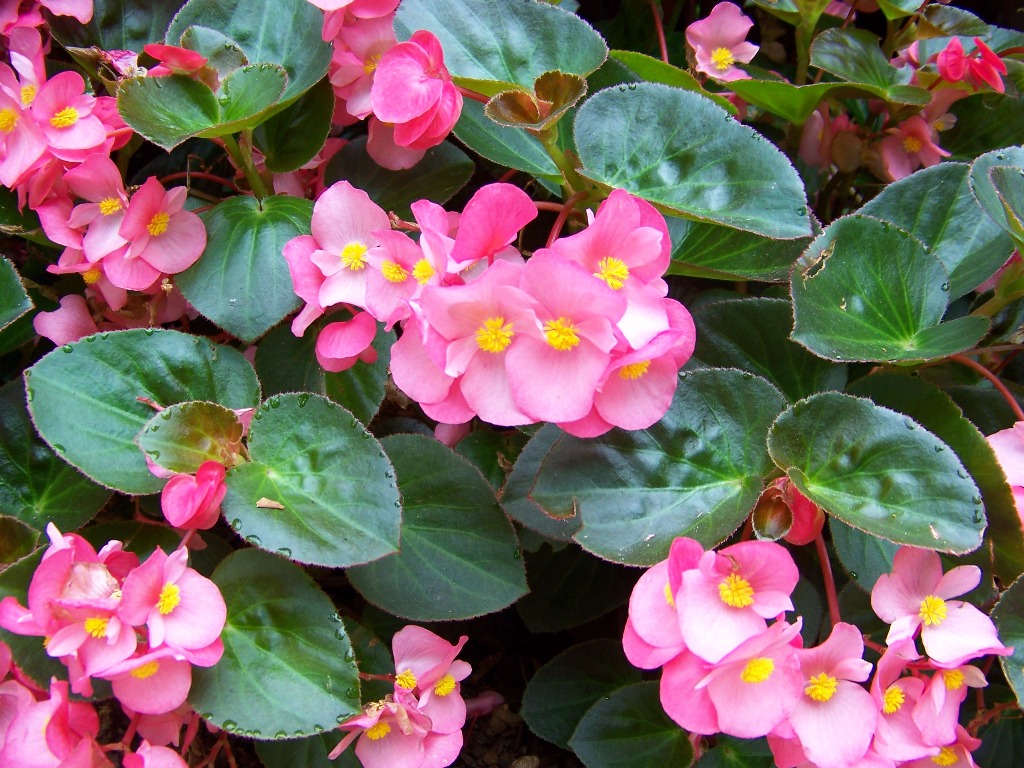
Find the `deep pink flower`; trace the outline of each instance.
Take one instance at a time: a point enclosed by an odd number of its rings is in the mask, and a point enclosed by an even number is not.
[[[61,159],[84,161],[85,157],[74,153],[97,151],[107,139],[106,128],[99,118],[92,114],[97,99],[86,91],[84,79],[75,71],[64,71],[49,79],[39,90],[32,102],[31,113],[46,140],[50,153]]]
[[[188,768],[187,764],[177,752],[164,746],[152,745],[147,741],[143,741],[136,752],[127,754],[123,758],[123,768]]]
[[[694,51],[698,71],[722,81],[750,78],[747,74],[736,66],[737,62],[748,63],[758,51],[758,47],[744,40],[754,23],[743,14],[739,7],[730,2],[721,2],[716,5],[705,19],[692,23],[686,30],[686,41]]]
[[[511,244],[521,229],[537,217],[537,208],[531,198],[520,188],[506,183],[493,183],[481,187],[465,205],[450,256],[458,263],[465,265],[484,258],[490,263],[497,259],[517,258],[520,254]]]
[[[171,478],[161,491],[161,509],[165,518],[175,528],[199,529],[203,530],[211,528],[219,520],[221,502],[226,494],[227,488],[224,483],[225,469],[223,465],[214,461],[205,461],[197,470],[195,475],[179,474]]]
[[[974,38],[976,49],[971,55],[967,55],[959,38],[954,36],[950,40],[945,49],[937,55],[936,61],[938,70],[943,79],[949,82],[966,82],[976,89],[985,84],[1000,93],[1004,92],[1005,86],[1000,75],[1007,75],[1007,66],[978,36]]]

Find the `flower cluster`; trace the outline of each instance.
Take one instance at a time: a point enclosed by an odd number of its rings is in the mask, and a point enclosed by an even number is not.
[[[313,208],[312,235],[293,239],[284,248],[296,292],[307,304],[291,325],[296,336],[332,307],[343,305],[367,310],[350,320],[325,326],[316,343],[317,358],[327,370],[340,370],[369,355],[376,321],[403,325],[403,333],[392,349],[391,369],[396,385],[440,423],[461,424],[476,416],[503,427],[550,420],[576,436],[596,436],[612,428],[643,429],[654,423],[667,411],[675,391],[678,370],[693,352],[695,333],[689,313],[668,294],[662,276],[670,261],[670,242],[664,218],[649,204],[620,189],[612,192],[582,232],[559,239],[525,259],[511,243],[520,229],[537,215],[530,197],[515,186],[499,183],[485,186],[473,196],[460,217],[424,200],[412,206],[420,236],[418,241],[390,228],[387,214],[346,181],[328,188]]]
[[[968,687],[986,685],[982,671],[966,662],[988,654],[1010,654],[999,641],[990,618],[968,603],[950,599],[977,586],[981,572],[976,566],[960,566],[943,575],[937,553],[903,546],[896,554],[893,573],[880,577],[872,593],[872,607],[890,626],[885,649],[868,689],[872,666],[864,657],[864,640],[856,626],[839,622],[821,645],[802,649],[800,618],[789,624],[783,614],[794,609],[790,597],[800,575],[786,548],[767,541],[747,541],[707,553],[694,539],[676,538],[667,559],[653,566],[640,578],[631,596],[623,643],[628,660],[642,669],[663,668],[660,698],[666,713],[683,728],[698,734],[723,733],[743,738],[768,737],[778,768],[919,765],[973,765],[968,754],[979,744],[956,721]],[[921,661],[914,644],[918,634],[929,659]]]
[[[72,692],[91,696],[93,677],[111,681],[114,696],[129,710],[146,715],[166,715],[183,705],[191,686],[192,666],[212,667],[224,653],[220,635],[226,620],[226,606],[216,584],[187,566],[188,551],[182,547],[168,555],[159,547],[141,565],[136,555],[123,550],[121,543],[113,540],[97,552],[85,539],[75,534],[61,535],[52,524],[46,529],[51,542],[29,584],[27,608],[9,596],[0,603],[0,627],[16,634],[46,637],[46,653],[68,666]]]
[[[454,646],[426,629],[416,626],[407,626],[394,635],[392,648],[395,664],[394,693],[379,701],[366,705],[363,714],[351,718],[340,726],[347,734],[328,757],[335,759],[356,739],[355,753],[365,768],[442,768],[454,762],[463,745],[462,729],[468,711],[459,684],[472,672],[469,664],[456,658],[469,638],[462,636]]]

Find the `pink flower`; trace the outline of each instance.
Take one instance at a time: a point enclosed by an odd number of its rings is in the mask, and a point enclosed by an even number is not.
[[[223,465],[214,461],[205,461],[198,469],[195,475],[179,474],[171,478],[161,491],[161,509],[165,518],[174,528],[205,529],[212,528],[219,518],[221,502],[226,494],[227,488],[224,483],[225,469]]]
[[[144,740],[135,753],[126,754],[123,759],[123,768],[188,768],[187,764],[178,753],[164,746],[155,746]]]
[[[466,705],[461,695],[460,682],[471,673],[470,664],[455,658],[469,638],[461,636],[458,643],[453,645],[426,629],[410,624],[394,635],[393,646],[396,674],[396,696],[408,695],[414,698],[416,708],[431,719],[431,732],[450,735],[462,728],[466,719]]]
[[[940,148],[935,142],[937,135],[934,129],[920,115],[914,115],[891,130],[889,135],[881,141],[879,149],[884,169],[890,180],[895,181],[906,177],[921,167],[930,167],[940,162],[941,157],[948,157],[951,153]]]
[[[175,657],[175,651],[166,646],[154,651],[146,650],[105,671],[100,677],[111,680],[113,692],[117,700],[135,712],[151,715],[160,715],[172,712],[184,703],[190,689],[192,664],[188,661]]]
[[[913,640],[907,639],[892,644],[886,649],[878,663],[876,673],[871,683],[870,690],[877,712],[876,730],[871,749],[874,754],[891,761],[902,762],[937,753],[937,749],[925,742],[913,716],[913,712],[922,694],[924,683],[919,677],[901,676],[909,662],[920,658],[915,649]]]
[[[324,327],[318,336],[315,347],[316,357],[322,368],[330,372],[339,372],[352,367],[359,360],[371,364],[377,360],[377,351],[371,346],[377,332],[377,323],[368,312],[358,312],[348,321],[333,322]]]
[[[995,433],[987,437],[990,446],[994,452],[997,460],[1005,475],[1014,498],[1018,515],[1021,520],[1021,525],[1024,526],[1024,422],[1016,422],[1013,427]],[[1021,257],[1017,256],[1018,262]]]
[[[107,131],[102,121],[92,114],[97,99],[87,91],[84,80],[77,72],[64,71],[49,79],[39,90],[32,102],[31,110],[32,116],[41,130],[51,153],[60,159],[76,161],[84,160],[83,151],[92,152],[98,150],[107,139]]]
[[[948,599],[969,592],[981,579],[981,569],[972,565],[958,566],[943,575],[940,557],[934,551],[904,546],[895,555],[893,573],[881,575],[872,590],[871,603],[876,615],[891,625],[886,642],[890,645],[900,640],[915,637],[919,627],[925,650],[935,665],[948,668],[961,666],[965,661],[988,654],[1009,655],[1013,651],[1000,643],[991,619],[969,603]]]
[[[1001,76],[1007,74],[1007,68],[1004,62],[978,37],[973,38],[976,48],[972,55],[965,55],[963,46],[958,37],[952,37],[944,50],[937,55],[936,61],[938,70],[943,79],[949,82],[958,82],[965,81],[977,89],[984,83],[999,93],[1003,93],[1005,89]]]
[[[985,675],[980,669],[971,664],[949,669],[939,669],[932,675],[913,709],[913,720],[920,730],[925,743],[936,746],[949,744],[956,739],[955,727],[958,720],[960,706],[966,698],[970,688],[982,688],[988,685]]]
[[[433,733],[429,719],[415,708],[410,708],[389,698],[367,705],[364,714],[353,717],[339,727],[349,732],[329,755],[329,759],[337,758],[358,736],[355,753],[364,768],[442,768],[454,762],[461,750],[463,739],[460,729],[448,734]]]
[[[106,155],[96,154],[89,157],[80,165],[66,173],[64,179],[72,193],[88,202],[75,206],[67,220],[68,227],[75,229],[87,227],[81,246],[89,262],[94,263],[128,244],[119,231],[129,204],[119,169]]]
[[[743,14],[739,7],[729,1],[717,4],[705,19],[692,23],[686,30],[686,41],[694,51],[698,71],[722,81],[750,78],[747,74],[736,66],[737,62],[748,63],[758,51],[758,47],[744,40],[754,23]]]
[[[981,740],[971,736],[963,726],[957,724],[955,728],[956,734],[956,739],[941,747],[939,753],[931,757],[918,759],[904,764],[902,768],[932,768],[936,765],[940,765],[946,768],[978,768],[973,759],[971,753],[981,745]]]
[[[69,294],[61,299],[59,309],[49,312],[38,312],[33,319],[33,326],[37,334],[48,339],[58,346],[73,342],[83,337],[98,332],[98,327],[92,317],[85,299],[79,294]]]

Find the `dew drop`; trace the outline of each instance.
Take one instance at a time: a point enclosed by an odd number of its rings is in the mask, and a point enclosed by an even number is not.
[[[629,83],[627,86],[628,90],[634,91],[636,88],[637,87],[635,83]]]
[[[32,402],[34,398],[34,392],[35,391],[30,388],[26,389],[27,399],[30,402]]]
[[[912,431],[916,430],[917,426],[914,422],[908,420],[904,422],[904,426],[909,430]]]
[[[304,731],[300,729],[294,731],[294,735],[298,737],[302,737],[308,735],[305,731]]]
[[[943,292],[947,292],[950,290],[950,286],[949,282],[943,282],[940,287]]]
[[[353,686],[346,690],[346,694],[349,698],[358,699],[359,695],[359,690],[357,686]]]
[[[262,416],[262,412],[260,411],[256,411],[253,416],[254,420],[261,420]]]
[[[958,477],[962,479],[967,479],[968,475],[966,471],[962,469],[958,469],[957,472]]]
[[[275,409],[280,406],[280,398],[275,397],[269,400],[269,407]]]
[[[230,526],[233,530],[237,531],[240,529],[241,523],[240,519],[235,518],[230,521]]]
[[[64,453],[66,450],[65,446],[61,444],[55,443],[52,445],[56,452],[60,453]]]
[[[514,559],[518,560],[522,558],[523,552],[522,554],[522,549],[517,547],[514,551],[513,555]]]
[[[262,737],[262,733],[259,729],[255,729],[248,735],[250,735],[254,738],[258,739]]]
[[[89,336],[85,338],[86,343],[91,343],[95,341],[95,336]]]
[[[749,372],[744,372],[741,377],[745,380],[751,380],[754,378],[754,374]]]
[[[172,417],[172,412],[166,409],[161,412],[161,417],[166,421],[171,419]]]
[[[260,538],[255,535],[250,535],[243,538],[248,543],[254,546],[260,546],[261,542]]]
[[[317,733],[321,733],[325,731],[325,727],[319,724],[314,724],[313,728]]]
[[[109,334],[108,332],[104,332],[100,334],[100,336],[101,340],[105,340],[108,338]]]
[[[61,348],[64,353],[72,353],[73,349],[71,345],[70,344],[66,344],[61,347]]]
[[[160,429],[160,425],[157,424],[153,424],[149,431],[154,433]]]
[[[944,446],[938,445],[933,446],[933,448],[936,453],[941,453],[945,450]]]
[[[155,333],[155,329],[151,328],[147,328],[146,330],[145,328],[145,335],[150,337]]]
[[[338,613],[333,613],[328,616],[328,620],[334,623],[338,623],[341,622],[341,618]]]
[[[852,579],[856,580],[860,579],[857,573],[853,571],[850,571],[850,574],[849,574]]]
[[[338,715],[335,720],[338,724],[342,724],[343,723],[348,719],[346,716],[342,715]]]
[[[335,637],[339,640],[343,641],[347,639],[347,636],[343,630],[339,629],[335,631]]]
[[[233,732],[237,730],[237,722],[230,720],[228,720],[223,723],[221,727],[226,731]]]
[[[278,548],[277,552],[283,556],[287,558],[291,558],[292,552],[288,547]]]
[[[210,720],[212,717],[212,713],[206,712],[202,712],[204,713],[199,713],[199,715],[202,719],[206,720]]]
[[[298,407],[302,408],[309,402],[310,396],[307,392],[298,396],[297,401]]]
[[[286,739],[288,735],[286,731],[280,730],[275,733],[275,739]]]
[[[983,500],[980,496],[976,496],[972,498],[972,503],[979,506],[983,504]]]
[[[354,654],[351,649],[345,653],[343,658],[346,663],[353,663],[356,658]]]

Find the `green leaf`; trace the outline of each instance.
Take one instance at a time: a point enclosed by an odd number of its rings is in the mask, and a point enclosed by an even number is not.
[[[863,216],[848,216],[835,221],[812,244],[796,264],[792,277],[795,323],[792,338],[819,356],[836,360],[912,361],[946,357],[975,345],[988,331],[987,318],[968,316],[942,323],[951,286],[944,265],[913,236],[890,223]]]
[[[39,531],[52,521],[62,532],[74,531],[89,521],[111,496],[110,490],[93,484],[74,468],[58,458],[37,435],[29,419],[22,382],[16,379],[0,388],[0,510]]]
[[[392,435],[382,441],[395,466],[404,506],[401,549],[398,553],[347,571],[350,582],[368,601],[397,616],[418,621],[461,619],[492,613],[508,606],[526,592],[525,574],[515,533],[497,502],[492,488],[472,465],[436,440],[420,435]]]
[[[970,169],[966,164],[947,162],[917,172],[884,188],[880,194],[860,209],[860,213],[895,224],[915,237],[941,261],[948,272],[950,285],[949,298],[953,299],[968,293],[992,275],[1010,257],[1014,244],[989,217],[983,215],[968,183]]]
[[[789,302],[781,299],[749,298],[702,304],[692,314],[698,331],[694,358],[709,366],[739,368],[763,377],[774,385],[792,402],[823,390],[842,389],[846,382],[846,366],[833,363],[811,354],[788,338],[792,327],[792,308]]]
[[[693,768],[773,768],[776,764],[767,741],[763,738],[754,740],[746,739],[740,739],[723,735],[718,735],[715,740],[716,746],[704,753]]]
[[[295,293],[287,263],[282,255],[283,246],[294,237],[310,234],[312,201],[278,194],[262,200],[247,196],[230,197],[201,215],[207,230],[207,243],[204,255],[191,267],[175,277],[175,282],[187,300],[202,314],[243,341],[253,342],[302,303]]]
[[[610,54],[612,58],[620,62],[644,81],[658,83],[698,93],[708,98],[733,115],[738,113],[736,107],[723,96],[706,91],[695,77],[687,71],[642,53],[623,50],[613,50]]]
[[[687,732],[683,730],[666,715],[660,702],[658,681],[639,682],[620,689],[605,698],[601,699],[589,709],[580,722],[568,744],[588,768],[645,768],[651,765],[689,765],[693,759],[693,749]]]
[[[1005,716],[984,728],[980,733],[982,744],[972,755],[972,759],[976,759],[976,764],[985,766],[985,768],[1016,768],[1017,756],[1024,754],[1024,723],[1019,717]]]
[[[32,553],[36,548],[40,536],[40,532],[14,517],[0,516],[0,564],[8,565]]]
[[[181,38],[180,44],[183,48],[195,51],[208,60],[198,79],[202,79],[213,87],[213,84],[233,71],[249,63],[245,53],[238,44],[220,32],[203,26],[195,25],[187,29]],[[217,74],[217,79],[203,77],[206,73],[205,69],[211,70]]]
[[[801,18],[799,8],[795,5],[794,0],[753,0],[754,5],[781,19],[794,26],[799,25]]]
[[[841,564],[854,583],[866,592],[871,592],[879,576],[892,572],[893,559],[899,545],[885,539],[866,533],[843,522],[838,518],[833,516],[828,519],[832,542]]]
[[[574,537],[585,549],[607,560],[637,565],[650,565],[666,557],[673,538],[688,535],[709,548],[726,539],[748,516],[762,489],[762,479],[772,468],[764,445],[769,425],[786,404],[781,394],[765,380],[737,370],[707,369],[682,374],[672,406],[660,422],[646,430],[628,431],[614,430],[596,439],[561,438],[544,458],[530,497],[549,513],[571,513],[578,510],[584,526]]]
[[[372,201],[385,210],[392,211],[404,218],[411,216],[410,204],[422,198],[440,204],[445,203],[468,182],[474,171],[473,161],[459,148],[447,141],[429,149],[421,160],[410,169],[397,171],[385,169],[366,153],[367,137],[360,137],[346,143],[328,162],[325,172],[325,184],[330,185],[340,180],[348,180],[353,186],[366,192]]]
[[[43,637],[39,636],[14,634],[0,627],[0,641],[8,645],[20,670],[38,685],[46,689],[51,678],[66,679],[68,675],[67,668],[58,660],[47,655],[43,645]],[[0,600],[10,597],[14,598],[23,606],[27,607],[27,594],[32,577],[41,560],[45,548],[41,548],[0,571]]]
[[[944,149],[952,153],[952,159],[972,161],[980,155],[1024,142],[1024,100],[992,92],[975,94],[954,102],[949,111],[956,119],[955,126],[942,134],[941,143]]]
[[[139,398],[163,407],[192,400],[215,402],[234,410],[256,406],[259,400],[259,383],[250,364],[234,349],[213,344],[205,339],[169,330],[137,329],[93,335],[52,351],[25,372],[30,415],[41,436],[63,458],[98,483],[133,495],[159,492],[165,482],[150,474],[144,456],[133,440],[154,414],[154,409]]]
[[[222,505],[223,515],[247,542],[301,562],[339,568],[376,559],[398,549],[401,503],[392,468],[379,443],[351,413],[325,398],[307,393],[271,396],[254,414],[248,438],[250,461],[230,470],[226,479],[228,490]]]
[[[0,330],[5,329],[32,309],[34,305],[28,295],[16,269],[6,256],[0,256]]]
[[[139,134],[168,151],[193,136],[212,138],[236,132],[257,125],[281,99],[287,80],[284,69],[274,64],[251,64],[233,71],[223,80],[217,94],[202,83],[181,74],[157,78],[137,77],[121,81],[117,95],[118,110],[125,121]]]
[[[585,175],[609,187],[623,188],[666,209],[689,218],[721,224],[778,239],[791,239],[811,235],[803,185],[788,159],[757,132],[735,121],[729,114],[698,94],[651,83],[607,88],[588,99],[577,111],[574,133],[578,153]]]
[[[332,46],[321,39],[323,12],[305,0],[189,0],[174,18],[167,30],[166,43],[177,46],[188,27],[200,25],[217,31],[234,41],[245,53],[250,64],[269,63],[283,67],[287,73],[287,86],[281,98],[281,104],[289,103],[320,81],[327,72],[332,53]]]
[[[335,101],[330,81],[325,77],[286,108],[273,115],[256,128],[253,136],[255,144],[265,157],[267,170],[276,173],[290,172],[299,168],[314,158],[324,145],[330,130]]]
[[[667,273],[732,280],[749,279],[770,282],[783,282],[788,281],[793,264],[810,242],[810,237],[787,240],[777,240],[726,226],[668,216],[666,220],[673,243],[672,260]]]
[[[1003,671],[1019,702],[1024,701],[1024,575],[1012,583],[1001,596],[991,615],[997,629],[1000,641],[1007,646],[1013,646],[1014,652],[1009,656],[1000,656],[1000,661]]]
[[[532,531],[554,541],[570,541],[582,524],[576,515],[555,518],[549,515],[529,497],[543,460],[553,446],[565,434],[553,424],[544,424],[534,435],[519,454],[508,477],[501,500],[506,513],[514,520]]]
[[[927,90],[909,85],[912,77],[911,68],[898,69],[892,66],[879,45],[879,38],[865,30],[836,28],[826,29],[816,37],[811,49],[811,64],[832,74],[842,80],[864,86],[872,86],[878,89],[885,99],[896,103],[926,105],[931,99]]]
[[[508,470],[522,450],[530,437],[519,430],[477,430],[462,438],[456,445],[454,449],[476,467],[496,490],[504,487]]]
[[[384,332],[381,325],[372,345],[379,355],[374,364],[359,362],[350,369],[337,373],[327,373],[319,364],[315,356],[315,340],[323,321],[318,321],[300,338],[294,336],[288,325],[279,326],[262,338],[256,353],[255,365],[267,396],[290,392],[310,392],[325,396],[349,410],[362,422],[368,424],[377,413],[384,399],[388,376],[390,349],[395,339],[394,331]]]
[[[225,730],[257,739],[293,738],[321,733],[360,711],[358,671],[347,635],[328,596],[297,566],[260,550],[246,549],[234,552],[219,565],[212,577],[227,603],[227,621],[221,637],[225,648],[223,657],[214,667],[194,667],[189,702],[202,717]]]
[[[506,167],[517,169],[558,183],[561,178],[559,170],[538,139],[521,129],[499,126],[484,115],[484,105],[472,100],[466,100],[459,119],[453,131],[458,139],[469,148],[487,159]]]
[[[136,438],[139,448],[156,464],[175,473],[194,474],[205,461],[213,461],[230,467],[241,460],[243,428],[238,418],[232,410],[214,403],[192,401],[169,406],[151,418]]]
[[[530,90],[539,76],[550,71],[587,76],[607,59],[608,50],[600,35],[579,17],[546,3],[498,3],[487,0],[404,0],[395,15],[395,29],[399,40],[407,40],[416,30],[428,30],[438,37],[444,52],[445,64],[453,76],[518,84]]]
[[[564,748],[568,748],[568,742],[584,714],[598,701],[624,686],[640,681],[640,672],[626,661],[620,641],[598,639],[581,643],[568,648],[536,671],[523,694],[521,715],[532,732],[545,740]]]
[[[183,4],[183,0],[93,0],[93,15],[89,22],[83,25],[71,16],[57,16],[45,11],[48,28],[55,39],[64,47],[97,48],[103,51],[132,51],[141,54],[145,44],[161,42],[168,24],[173,16]]]
[[[733,81],[729,85],[730,89],[746,101],[797,125],[802,125],[824,100],[831,99],[856,98],[880,98],[895,104],[923,105],[928,103],[928,92],[922,89],[905,86],[899,86],[886,88],[868,84],[835,82],[797,86],[781,80],[760,80],[750,79]]]
[[[954,35],[969,36],[984,36],[989,28],[987,24],[977,16],[963,9],[937,4],[930,4],[925,7],[920,23],[920,31],[934,37],[945,37]]]
[[[993,174],[998,168],[1011,166],[1017,169],[1024,169],[1024,147],[1008,147],[983,154],[975,160],[970,169],[969,186],[980,206],[997,225],[1011,235],[1019,237],[1014,228],[1010,213],[1007,209]]]
[[[801,492],[834,516],[859,529],[894,542],[958,554],[969,552],[980,546],[986,522],[981,495],[962,464],[947,445],[910,418],[861,398],[829,391],[803,400],[780,415],[768,435],[768,449],[774,462],[783,469]]]
[[[1015,240],[1018,245],[1024,243],[1024,168],[999,166],[991,169],[989,173],[990,180],[1002,205],[1006,229]]]
[[[906,17],[915,14],[922,4],[921,0],[878,0],[878,5],[888,19],[894,19]]]

